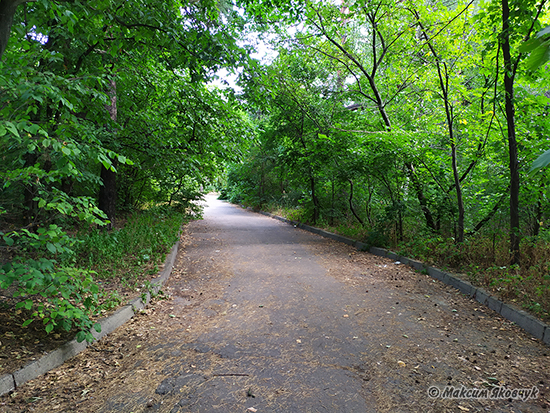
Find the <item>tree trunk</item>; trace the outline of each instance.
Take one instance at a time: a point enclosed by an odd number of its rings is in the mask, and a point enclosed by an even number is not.
[[[423,192],[421,185],[417,176],[416,175],[414,167],[411,162],[407,162],[406,165],[410,181],[419,201],[421,209],[425,217],[428,228],[435,232],[436,230],[435,224],[431,212],[428,207],[426,198]]]
[[[350,187],[349,206],[351,211],[355,217],[360,223],[363,227],[364,226],[364,222],[363,221],[358,215],[355,210],[353,206],[353,190],[354,192],[353,181],[350,179],[349,178]]]
[[[312,199],[314,207],[313,216],[313,224],[315,225],[317,222],[319,218],[320,214],[320,206],[319,201],[316,195],[315,188],[315,180],[312,174],[312,172],[309,173],[311,173],[310,178],[310,186],[312,195]]]
[[[507,189],[499,199],[491,210],[474,228],[474,229],[467,233],[466,236],[469,236],[473,235],[481,229],[486,223],[490,221],[493,216],[500,210],[500,206],[503,201],[507,195],[509,190],[509,188],[507,188]]]
[[[24,206],[25,210],[24,223],[28,226],[32,226],[35,221],[38,210],[38,202],[34,200],[38,194],[38,189],[36,183],[30,182],[24,185]],[[37,162],[38,158],[36,154],[28,153],[24,155],[25,163],[25,167],[31,167]]]
[[[505,110],[506,117],[509,157],[510,181],[510,244],[511,264],[520,264],[520,238],[519,229],[520,225],[519,208],[519,187],[520,183],[518,154],[515,125],[514,90],[514,69],[510,51],[510,43],[509,39],[510,35],[509,19],[510,15],[508,0],[502,0],[502,26],[501,45],[503,54],[504,64]]]
[[[21,4],[31,1],[37,1],[35,0],[0,0],[0,61],[7,46],[11,31],[11,28],[13,24],[13,20],[17,7]]]
[[[99,207],[107,216],[110,222],[105,228],[109,230],[113,228],[116,211],[116,173],[111,170],[101,166],[101,179],[103,184],[100,188],[99,197]]]
[[[117,195],[116,182],[116,172],[106,168],[102,164],[101,169],[101,175],[102,185],[99,194],[99,207],[107,216],[111,222],[106,226],[109,231],[113,227],[116,214],[116,199]],[[109,113],[112,121],[116,123],[117,117],[117,109],[116,80],[113,78],[110,83],[108,93],[111,100],[110,104],[105,106],[106,109]],[[110,133],[115,133],[115,130]]]
[[[535,222],[533,228],[533,234],[534,236],[538,236],[540,231],[541,224],[543,216],[543,207],[544,189],[545,185],[541,182],[539,191],[539,195],[537,201],[536,209],[535,214]]]
[[[367,220],[369,224],[369,225],[373,226],[374,225],[374,221],[372,215],[372,208],[371,203],[374,190],[370,185],[370,179],[368,183],[369,184],[368,191],[368,195],[369,193],[365,207],[365,211],[367,216]]]
[[[332,226],[334,225],[335,205],[335,188],[334,177],[332,177],[331,184],[331,206],[330,225]]]
[[[457,149],[456,140],[454,132],[453,107],[449,99],[449,75],[446,63],[441,60],[429,38],[428,34],[421,23],[419,14],[415,11],[415,15],[420,25],[424,37],[431,52],[435,59],[442,99],[444,104],[451,150],[452,167],[458,212],[458,221],[455,230],[455,238],[457,243],[462,243],[464,240],[464,223],[465,213],[461,185],[461,180],[459,176],[457,161]]]

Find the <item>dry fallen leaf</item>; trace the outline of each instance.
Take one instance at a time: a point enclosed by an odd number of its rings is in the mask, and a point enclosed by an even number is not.
[[[401,367],[406,367],[406,363],[402,361],[398,361],[398,365]]]
[[[253,407],[250,407],[246,410],[251,412],[253,413],[258,411],[257,410],[257,409]]]
[[[458,405],[458,408],[462,411],[470,411],[470,409],[462,406]]]

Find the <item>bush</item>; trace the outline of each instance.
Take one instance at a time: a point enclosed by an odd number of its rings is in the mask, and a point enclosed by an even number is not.
[[[70,237],[56,225],[50,225],[48,229],[40,227],[35,234],[25,229],[2,236],[5,243],[18,250],[18,255],[0,269],[0,289],[14,289],[13,298],[20,299],[15,308],[23,308],[29,311],[30,317],[22,325],[27,326],[35,319],[41,319],[48,333],[58,326],[69,332],[73,326],[80,330],[76,337],[81,341],[85,339],[89,341],[93,338],[89,331],[93,324],[90,317],[98,310],[99,288],[92,278],[93,272],[72,267],[67,264],[74,260],[74,252],[73,248],[77,241]],[[96,331],[100,331],[100,324],[95,324]]]

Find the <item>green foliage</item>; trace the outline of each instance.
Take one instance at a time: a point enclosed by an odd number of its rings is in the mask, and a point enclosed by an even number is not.
[[[547,96],[548,72],[542,69],[548,50],[548,6],[539,2],[510,0],[509,30],[503,31],[503,3],[495,0],[474,4],[460,1],[449,8],[443,3],[358,1],[345,7],[335,3],[243,0],[237,3],[247,10],[235,10],[230,3],[211,1],[190,2],[146,0],[67,2],[45,0],[18,7],[9,43],[0,63],[0,244],[8,253],[0,283],[18,290],[38,316],[52,303],[56,317],[43,315],[47,326],[87,328],[86,314],[94,313],[98,298],[91,276],[107,279],[110,273],[137,272],[137,268],[158,260],[175,239],[184,212],[197,211],[196,202],[211,185],[219,186],[222,198],[247,206],[277,210],[292,219],[323,225],[376,246],[402,246],[416,256],[443,260],[443,265],[454,266],[477,257],[484,266],[508,265],[500,247],[507,230],[509,165],[504,104],[509,93],[503,87],[503,71],[513,78],[518,161],[521,183],[521,235],[543,241],[550,212],[547,203],[550,176],[542,169],[550,160],[548,153],[541,155],[529,173],[526,160],[536,158],[544,149],[550,127]],[[254,61],[250,56],[253,46],[238,47],[237,40],[256,29],[264,39],[270,38],[277,53],[269,62]],[[240,65],[242,94],[205,84],[222,67],[234,70]],[[100,229],[108,220],[145,209],[120,230],[109,232]],[[503,39],[508,39],[512,50],[513,72],[503,66]],[[475,249],[493,252],[489,260],[475,254]],[[176,209],[149,208],[160,203]],[[58,295],[46,291],[55,283]],[[20,285],[15,273],[28,278]]]
[[[519,47],[519,51],[522,53],[531,53],[525,64],[528,69],[532,71],[537,69],[543,65],[546,62],[550,60],[550,25],[537,33],[535,37],[527,41]]]
[[[284,28],[289,9],[282,9],[283,18],[276,16],[281,5],[247,0],[251,12],[272,23],[270,32],[279,53],[271,62],[256,66],[243,77],[244,95],[254,116],[256,135],[251,153],[239,162],[230,164],[222,196],[230,201],[270,210],[293,220],[311,223],[364,241],[369,245],[393,247],[405,255],[461,271],[471,271],[476,264],[488,276],[478,281],[534,308],[550,309],[545,271],[535,265],[533,254],[546,263],[546,237],[550,213],[547,203],[550,176],[543,168],[550,160],[548,153],[542,154],[529,171],[528,161],[544,152],[550,128],[548,113],[548,71],[543,68],[548,44],[548,4],[535,1],[480,2],[437,3],[360,1],[344,6],[333,3],[300,3],[300,25],[285,34]],[[510,229],[510,165],[519,165],[520,228]],[[510,249],[506,239],[513,234],[526,238],[522,244],[521,267],[507,273],[503,270],[491,272],[488,268],[510,267]],[[511,88],[505,88],[504,75],[513,82],[514,119],[505,110]],[[518,161],[510,161],[509,133],[513,126],[516,132]],[[503,23],[503,7],[509,3],[509,19]],[[503,56],[505,42],[510,44],[511,56]]]
[[[20,300],[16,306],[31,311],[32,316],[23,325],[28,325],[35,319],[41,319],[48,333],[58,326],[68,331],[74,327],[81,331],[78,338],[90,341],[92,337],[88,331],[94,323],[89,319],[99,308],[98,302],[100,295],[98,285],[92,280],[93,271],[82,270],[65,265],[74,261],[74,250],[75,240],[70,237],[56,225],[51,225],[47,228],[39,228],[35,234],[26,229],[2,235],[5,244],[20,251],[16,259],[0,268],[0,289],[15,289],[13,297]]]
[[[113,277],[122,277],[127,283],[133,283],[148,269],[143,267],[145,263],[160,264],[169,250],[178,239],[181,227],[190,217],[175,208],[160,206],[136,212],[130,216],[124,227],[109,232],[99,229],[88,230],[81,235],[82,242],[76,247],[77,262],[79,266],[91,269],[98,273],[96,278],[108,280]]]

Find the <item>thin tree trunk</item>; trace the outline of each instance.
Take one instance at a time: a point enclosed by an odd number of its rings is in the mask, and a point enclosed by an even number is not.
[[[332,37],[328,33],[324,26],[321,14],[317,11],[319,19],[319,23],[313,23],[322,33],[326,39],[342,52],[359,70],[366,78],[373,95],[370,99],[375,102],[377,110],[383,122],[386,131],[392,131],[392,125],[389,116],[385,109],[385,105],[376,82],[376,74],[380,64],[388,49],[384,44],[381,32],[376,29],[376,12],[369,15],[369,20],[373,26],[374,30],[372,32],[373,38],[372,45],[373,65],[370,73],[364,65],[352,54],[345,48],[343,43],[340,43]],[[432,217],[426,202],[421,183],[417,180],[414,180],[413,185],[424,214],[427,220],[427,226],[434,230],[434,226]],[[377,36],[381,39],[381,43],[383,51],[380,57],[376,57],[377,41]],[[416,179],[413,173],[409,175],[413,177],[412,179]],[[413,163],[406,163],[407,168]],[[402,222],[400,232],[402,237]]]
[[[24,218],[25,225],[30,226],[35,222],[38,211],[38,201],[33,200],[38,196],[38,189],[36,183],[30,182],[24,185],[24,207],[26,211]],[[36,154],[31,153],[27,153],[24,157],[25,161],[25,167],[31,167],[37,162],[38,158]]]
[[[117,195],[116,182],[116,173],[112,169],[108,169],[101,165],[101,175],[102,185],[99,192],[99,207],[107,216],[110,222],[107,226],[108,231],[113,228],[116,213],[116,199]],[[106,105],[106,109],[109,113],[110,117],[113,122],[117,122],[117,109],[116,80],[113,78],[110,83],[108,93],[110,97],[111,101],[109,105]],[[115,133],[115,131],[111,131],[111,133]]]
[[[372,198],[374,191],[370,185],[370,179],[369,181],[369,185],[368,192],[369,196],[368,196],[365,208],[366,216],[367,214],[367,218],[368,224],[372,226],[373,224],[372,209],[371,204]]]
[[[461,185],[461,181],[458,170],[457,159],[457,151],[456,140],[454,132],[453,108],[449,99],[449,75],[446,63],[442,62],[433,45],[429,40],[429,37],[420,21],[420,15],[415,11],[415,15],[419,24],[428,47],[435,58],[436,67],[445,110],[447,124],[451,150],[451,163],[454,181],[454,187],[456,191],[456,199],[458,211],[458,219],[455,231],[455,238],[457,243],[462,243],[464,240],[464,223],[465,213]]]
[[[106,229],[110,230],[113,228],[116,211],[116,173],[111,170],[106,168],[101,165],[101,175],[102,185],[99,192],[99,199],[98,206],[107,216],[110,222],[107,224]]]
[[[354,189],[353,182],[351,179],[349,179],[350,187],[349,206],[351,211],[355,217],[360,223],[363,227],[364,226],[364,222],[363,221],[358,215],[355,210],[353,206],[353,193]]]
[[[503,54],[504,64],[505,109],[507,130],[509,157],[510,181],[510,244],[511,264],[520,264],[520,237],[519,230],[520,226],[519,205],[519,187],[520,183],[518,153],[515,124],[514,91],[514,67],[511,56],[510,49],[509,33],[510,29],[509,22],[510,13],[508,0],[502,0],[502,24],[501,45]]]
[[[406,165],[410,181],[419,201],[421,209],[425,217],[428,228],[435,232],[436,230],[435,224],[430,210],[427,204],[427,200],[422,190],[422,188],[418,178],[416,175],[414,166],[411,162],[407,162]]]
[[[335,189],[334,176],[331,181],[331,207],[330,224],[331,226],[334,225],[335,204]]]
[[[534,236],[538,236],[540,231],[541,223],[543,215],[543,210],[542,205],[544,194],[543,190],[544,190],[545,185],[541,182],[539,191],[539,195],[537,201],[535,216],[535,221],[533,229],[533,234]]]
[[[466,236],[470,236],[474,234],[480,230],[499,210],[502,203],[506,197],[509,191],[509,187],[499,199],[491,210],[474,228],[474,229],[467,233]]]

